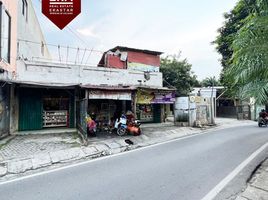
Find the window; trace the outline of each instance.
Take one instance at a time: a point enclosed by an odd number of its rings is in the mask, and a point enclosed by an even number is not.
[[[1,45],[0,56],[1,59],[8,63],[10,63],[10,52],[11,34],[11,18],[7,11],[4,8],[2,4],[0,4],[1,8],[0,9],[0,18],[1,28],[0,32],[1,38],[0,36],[1,41]]]
[[[22,15],[26,17],[26,22],[28,19],[28,4],[26,0],[22,0]]]

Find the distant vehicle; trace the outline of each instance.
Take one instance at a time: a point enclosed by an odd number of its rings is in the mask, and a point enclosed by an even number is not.
[[[266,126],[267,128],[268,122],[268,112],[267,114],[266,110],[263,109],[259,114],[258,125],[259,127]]]
[[[258,124],[259,127],[265,126],[266,128],[268,124],[268,120],[265,118],[259,117]]]

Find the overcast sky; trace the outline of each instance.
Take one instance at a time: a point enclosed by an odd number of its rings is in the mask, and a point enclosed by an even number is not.
[[[187,58],[188,62],[193,65],[192,69],[199,79],[202,79],[209,76],[219,76],[221,68],[219,60],[220,55],[216,53],[215,48],[211,43],[215,38],[217,34],[217,29],[223,24],[223,13],[231,10],[235,5],[238,0],[138,0],[82,0],[82,13],[70,23],[68,27],[63,30],[59,29],[44,16],[41,13],[40,0],[32,0],[47,42],[48,43],[66,45],[83,48],[93,49],[104,51],[119,45],[137,48],[153,50],[165,52],[167,54],[176,54],[181,51],[182,58]],[[101,54],[97,52],[93,52],[90,56],[87,63],[92,65],[96,64],[100,58]],[[83,63],[87,60],[89,53],[87,51]],[[80,61],[83,56],[83,51],[80,49]],[[57,57],[55,49],[51,49],[51,52]],[[61,56],[64,56],[66,50],[62,49]]]

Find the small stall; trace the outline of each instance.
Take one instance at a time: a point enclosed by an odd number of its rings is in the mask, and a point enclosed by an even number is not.
[[[123,113],[127,113],[125,112],[132,109],[132,100],[133,96],[134,88],[127,86],[101,86],[85,85],[80,87],[85,90],[85,95],[84,99],[87,101],[86,106],[84,111],[81,111],[91,116],[100,126],[110,124],[111,121],[119,117]],[[81,129],[85,130],[85,124],[81,123],[83,119],[80,119]]]
[[[71,128],[75,127],[75,92],[74,87],[47,87],[39,85],[22,85],[25,87],[19,87],[19,128],[18,126],[19,131],[34,130],[39,130],[45,128],[53,128],[62,127]]]
[[[142,122],[154,122],[159,123],[165,121],[166,116],[165,110],[165,106],[163,105],[173,105],[175,101],[175,89],[163,88],[138,87],[136,95],[137,96],[136,107],[136,114],[138,119]]]

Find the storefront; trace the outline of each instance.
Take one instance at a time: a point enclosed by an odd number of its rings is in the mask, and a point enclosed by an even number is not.
[[[166,117],[167,117],[165,111],[165,105],[173,105],[175,101],[175,94],[174,90],[165,88],[158,89],[146,88],[138,88],[137,91],[136,114],[138,119],[142,122],[152,122],[159,123],[164,122]]]
[[[19,131],[32,130],[39,130],[45,128],[52,128],[61,127],[72,128],[75,126],[74,122],[75,116],[75,109],[74,105],[75,99],[75,92],[74,88],[66,87],[68,88],[60,88],[50,87],[46,88],[26,87],[18,87],[19,97]]]
[[[134,92],[134,88],[128,87],[123,87],[117,86],[119,87],[105,86],[97,86],[87,85],[81,87],[86,91],[82,93],[86,96],[81,98],[80,105],[80,119],[78,120],[80,124],[78,125],[83,132],[87,129],[85,128],[86,124],[84,122],[85,115],[87,114],[94,118],[94,120],[98,122],[98,124],[110,124],[110,122],[119,117],[122,113],[126,113],[128,110],[132,110],[132,105],[133,107],[132,101]]]

